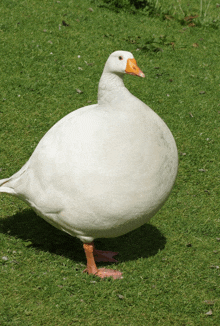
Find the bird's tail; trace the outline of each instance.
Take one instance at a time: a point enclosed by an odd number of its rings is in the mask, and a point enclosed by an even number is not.
[[[8,183],[10,179],[11,178],[7,178],[5,179],[1,179],[0,182],[0,192],[7,193],[12,195],[16,195],[16,193],[13,188],[11,188],[8,184]]]

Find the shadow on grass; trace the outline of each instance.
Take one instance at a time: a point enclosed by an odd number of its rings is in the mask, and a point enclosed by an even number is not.
[[[27,242],[27,247],[31,247],[37,250],[41,250],[63,256],[78,262],[85,262],[85,257],[82,242],[78,239],[67,234],[55,228],[38,216],[31,209],[26,209],[14,215],[0,221],[0,232],[4,233]],[[121,254],[116,258],[121,262],[124,261],[135,260],[141,257],[146,258],[154,255],[165,247],[166,242],[165,238],[156,227],[149,224],[146,224],[141,227],[127,234],[117,238],[105,239],[99,239],[95,240],[96,249],[116,251]]]

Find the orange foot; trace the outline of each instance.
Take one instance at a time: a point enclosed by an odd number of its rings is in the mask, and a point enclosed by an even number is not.
[[[113,258],[112,257],[118,254],[118,252],[114,252],[108,251],[96,250],[95,248],[94,253],[94,257],[96,262],[116,262],[118,261]]]
[[[108,269],[102,268],[100,268],[95,275],[101,278],[110,277],[112,277],[114,279],[122,279],[123,277],[122,278],[122,273],[120,271]]]

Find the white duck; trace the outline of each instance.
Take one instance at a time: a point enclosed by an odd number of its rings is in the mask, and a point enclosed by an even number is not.
[[[144,77],[143,72],[139,69],[133,56],[130,52],[116,51],[109,56],[99,83],[98,96],[98,104],[87,106],[72,112],[63,118],[52,127],[41,140],[29,160],[19,171],[9,178],[0,180],[0,192],[8,193],[23,200],[39,215],[54,226],[80,239],[83,243],[87,261],[87,272],[102,277],[122,278],[122,272],[103,268],[98,269],[94,261],[116,261],[111,257],[118,253],[98,251],[94,248],[93,239],[98,238],[117,237],[137,228],[147,222],[157,212],[167,199],[173,186],[176,177],[178,165],[178,157],[175,141],[169,129],[160,117],[145,104],[128,91],[123,82],[123,77],[125,73]]]

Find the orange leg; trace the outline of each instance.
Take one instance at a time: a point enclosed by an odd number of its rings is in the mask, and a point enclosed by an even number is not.
[[[83,245],[86,256],[87,262],[87,270],[88,274],[97,274],[98,270],[97,266],[96,265],[93,253],[94,249],[94,244],[92,243],[84,243]]]
[[[84,243],[83,245],[87,260],[87,269],[85,270],[88,274],[92,274],[97,276],[101,278],[109,277],[113,277],[115,279],[122,278],[122,273],[118,271],[114,270],[107,269],[103,268],[98,269],[95,262],[94,253],[100,252],[95,250],[94,245],[93,243]]]

